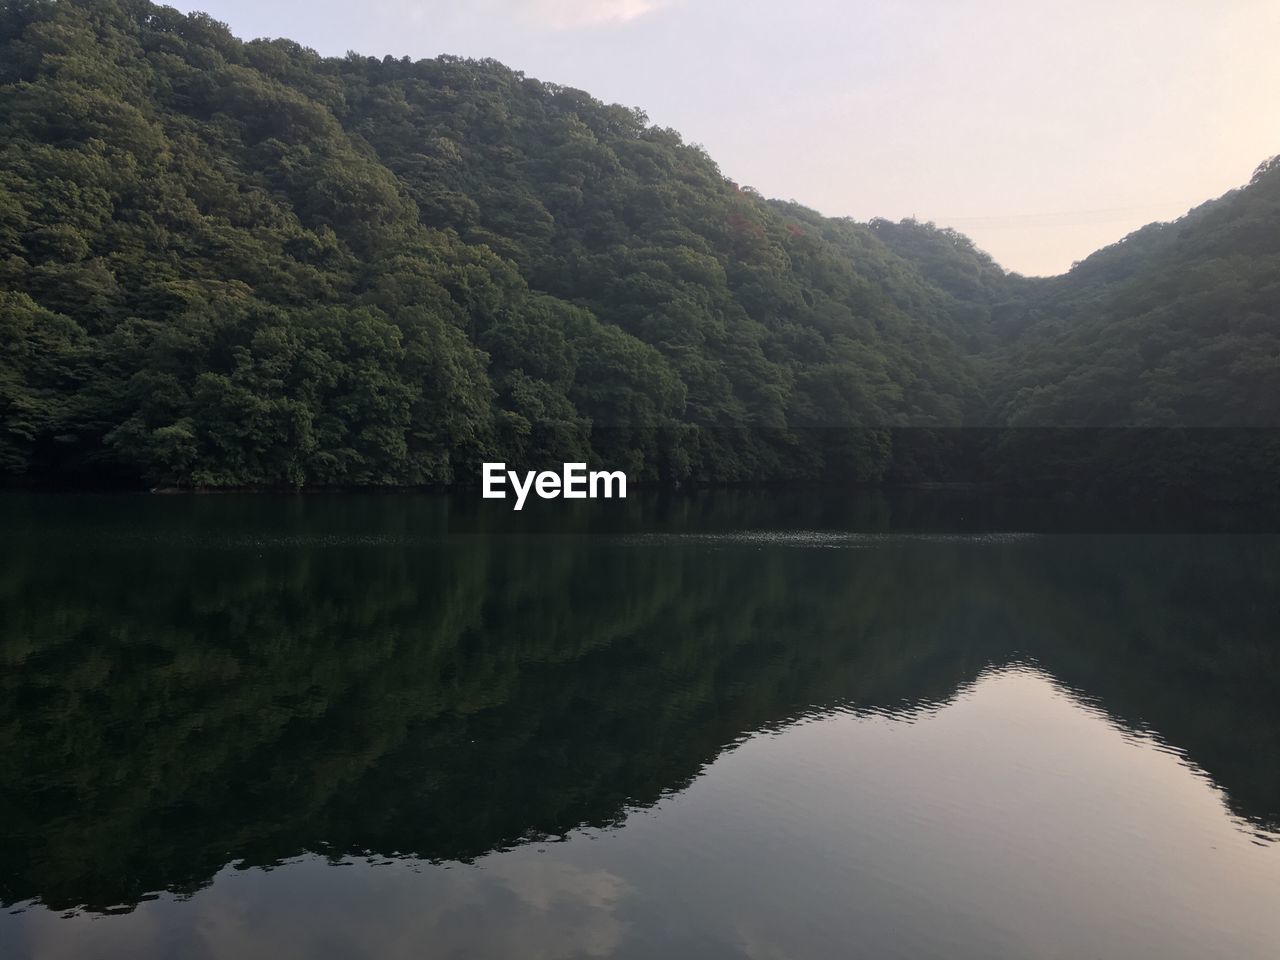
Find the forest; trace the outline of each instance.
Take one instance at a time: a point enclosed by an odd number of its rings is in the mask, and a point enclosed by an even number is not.
[[[633,481],[661,483],[823,480],[864,483],[954,480],[1140,490],[1173,488],[1246,500],[1274,489],[1280,453],[1280,161],[1263,162],[1247,185],[1168,223],[1148,226],[1052,279],[1010,275],[963,235],[922,222],[830,218],[731,181],[704,151],[643,114],[484,60],[324,57],[287,39],[240,41],[221,23],[140,0],[0,0],[0,476],[12,484],[208,488],[336,488],[478,484],[480,462],[498,459],[527,470],[573,460],[626,471]]]

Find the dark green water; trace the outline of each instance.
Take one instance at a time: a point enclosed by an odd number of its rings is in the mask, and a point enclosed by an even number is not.
[[[0,496],[0,958],[624,957],[629,958],[1276,958],[1280,945],[1280,536],[1062,531],[1062,516],[927,495],[908,499],[721,492],[564,510],[564,504],[532,504],[520,518],[448,497]]]

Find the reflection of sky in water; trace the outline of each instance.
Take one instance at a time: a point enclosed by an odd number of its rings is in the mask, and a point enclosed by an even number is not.
[[[7,956],[132,958],[154,956],[261,958],[538,957],[981,957],[1271,958],[1280,953],[1280,847],[1230,815],[1216,786],[1153,737],[1119,728],[1036,669],[1021,666],[988,673],[945,706],[908,715],[838,712],[749,739],[721,756],[686,790],[666,797],[653,809],[634,810],[618,831],[578,831],[562,842],[532,843],[467,864],[435,865],[405,860],[332,866],[311,856],[268,871],[224,869],[210,887],[184,902],[165,894],[125,915],[64,920],[38,906],[0,919],[0,952]]]

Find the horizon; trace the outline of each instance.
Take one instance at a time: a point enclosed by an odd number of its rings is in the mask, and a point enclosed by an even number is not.
[[[775,199],[793,200],[830,217],[909,219],[954,229],[969,237],[1007,271],[1028,276],[1053,276],[1149,223],[1174,221],[1200,204],[1246,184],[1257,165],[1280,152],[1280,116],[1267,107],[1280,93],[1280,7],[1256,0],[1222,6],[1197,2],[1172,10],[1154,0],[1138,0],[1117,11],[1101,0],[1041,0],[1011,14],[996,0],[951,4],[919,0],[890,11],[865,3],[795,0],[782,17],[764,0],[485,0],[469,5],[371,0],[359,12],[332,2],[202,0],[173,4],[183,12],[205,11],[243,38],[284,37],[328,55],[491,58],[541,80],[581,89],[600,100],[640,108],[657,124],[706,149],[727,178]]]

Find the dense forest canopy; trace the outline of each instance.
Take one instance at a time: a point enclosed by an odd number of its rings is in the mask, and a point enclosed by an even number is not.
[[[634,111],[533,79],[493,61],[327,58],[287,40],[238,41],[220,22],[138,0],[0,0],[0,472],[13,477],[190,486],[357,486],[475,482],[480,460],[499,459],[528,466],[574,459],[626,468],[636,480],[879,479],[945,475],[957,462],[951,428],[985,426],[984,452],[1013,449],[1002,431],[1020,427],[1276,427],[1280,414],[1280,164],[1264,164],[1248,187],[1098,253],[1059,279],[1031,280],[1006,273],[962,235],[921,223],[832,219],[734,184],[703,151]]]

